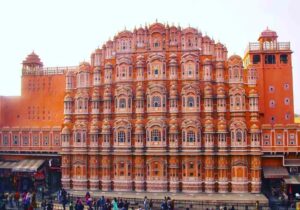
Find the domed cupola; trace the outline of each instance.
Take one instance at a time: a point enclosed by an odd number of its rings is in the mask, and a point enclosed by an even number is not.
[[[79,65],[79,71],[89,71],[90,69],[90,64],[89,63],[84,61],[85,62],[81,62]]]
[[[226,122],[225,119],[220,119],[219,121],[218,119],[217,130],[219,132],[226,132],[227,130]]]
[[[210,98],[208,97],[212,97],[213,92],[212,87],[210,84],[206,84],[204,88],[204,96]]]
[[[221,85],[217,87],[217,97],[220,98],[224,98],[226,96],[226,92],[225,91],[224,86]]]
[[[211,118],[207,118],[205,121],[204,126],[204,132],[205,132],[209,133],[214,132],[214,127],[213,122]]]
[[[26,71],[30,70],[30,71],[34,70],[38,70],[42,68],[43,66],[43,64],[40,59],[38,55],[33,51],[32,53],[28,55],[24,61],[22,62],[23,66],[23,72],[24,70]]]

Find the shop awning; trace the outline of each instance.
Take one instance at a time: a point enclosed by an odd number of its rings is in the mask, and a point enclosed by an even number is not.
[[[287,178],[284,178],[284,180],[286,184],[295,185],[300,184],[300,175],[291,175]]]
[[[35,172],[42,166],[45,161],[46,160],[36,159],[27,159],[19,161],[16,165],[12,170],[14,172]]]
[[[10,169],[14,168],[17,163],[18,162],[6,161],[0,161],[0,169],[6,169],[10,170]]]
[[[287,166],[300,166],[300,159],[284,159],[284,165]]]
[[[288,178],[289,176],[289,174],[286,168],[282,167],[263,167],[263,170],[264,178]]]

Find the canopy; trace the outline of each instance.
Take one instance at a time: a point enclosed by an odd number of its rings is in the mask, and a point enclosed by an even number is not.
[[[42,165],[45,161],[46,160],[36,159],[26,159],[18,162],[12,169],[13,172],[36,172]]]
[[[282,167],[278,166],[280,167],[263,167],[263,170],[264,178],[288,178],[289,176],[289,174],[286,168]]]
[[[9,169],[9,170],[13,168],[14,168],[17,163],[18,162],[8,161],[0,161],[0,169]]]
[[[284,178],[284,180],[286,184],[295,185],[300,184],[300,175],[291,175],[287,178]]]
[[[300,159],[284,159],[284,165],[287,166],[300,166]]]

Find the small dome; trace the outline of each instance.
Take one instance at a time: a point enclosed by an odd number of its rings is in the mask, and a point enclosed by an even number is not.
[[[144,129],[143,124],[136,124],[135,130],[135,134],[143,134],[144,133]]]
[[[94,68],[94,71],[97,72],[101,71],[101,68],[98,66]]]
[[[226,93],[224,87],[223,86],[219,86],[217,89],[217,95],[220,96],[225,96]]]
[[[90,69],[90,64],[87,62],[84,61],[80,63],[79,66],[79,70],[82,71],[89,71]]]
[[[105,64],[105,67],[106,69],[109,68],[111,69],[113,67],[111,63],[109,63],[109,62]]]
[[[67,94],[64,98],[64,101],[73,101],[73,98],[69,95],[71,94]]]
[[[254,123],[254,124],[251,125],[250,130],[252,132],[258,132],[259,130],[259,129],[258,125]]]
[[[205,35],[206,36],[202,37],[202,42],[210,42],[211,40],[209,36]]]
[[[111,98],[111,92],[109,88],[106,88],[104,92],[104,98]]]
[[[34,53],[34,51],[30,54],[29,54],[23,62],[23,64],[27,65],[30,64],[35,64],[41,66],[43,66],[43,64],[40,59],[38,55]]]
[[[92,101],[95,101],[100,100],[99,91],[96,89],[95,89],[92,96]]]
[[[175,134],[173,133],[178,133],[178,125],[176,124],[171,124],[170,127],[170,131],[168,132]]]
[[[94,122],[90,127],[90,133],[92,134],[99,133],[99,129],[98,125]]]
[[[213,126],[214,128],[213,123],[211,119],[206,119],[204,125],[205,129],[203,130],[206,132],[213,132],[214,130]]]
[[[104,119],[102,126],[103,133],[104,132],[109,132],[110,130],[110,125],[108,120],[106,119]]]
[[[171,59],[176,59],[177,57],[178,56],[174,53],[173,52],[170,56]]]
[[[136,56],[137,60],[143,60],[144,58],[144,56],[140,54],[139,56],[138,54],[137,58]]]
[[[249,96],[257,96],[258,94],[257,90],[255,89],[251,89],[249,92]]]
[[[227,130],[226,121],[223,119],[222,119],[218,121],[218,124],[217,127],[218,125],[217,129],[218,127],[218,132],[225,132]]]
[[[211,85],[207,84],[206,84],[204,88],[204,95],[207,96],[211,96],[213,92]]]
[[[224,63],[222,62],[217,62],[216,65],[216,69],[224,69]]]
[[[103,51],[99,48],[97,48],[94,53],[97,54],[101,54],[102,52]]]
[[[270,30],[267,26],[267,29],[262,32],[261,31],[260,38],[277,38],[278,37],[276,32],[272,30]]]
[[[212,63],[210,59],[206,58],[203,63],[205,64],[203,65],[210,65]]]
[[[177,65],[177,61],[175,59],[171,59],[170,61],[170,65],[174,66],[175,65],[176,66]]]
[[[66,135],[70,135],[71,134],[70,130],[67,126],[64,126],[63,130],[62,128],[62,134]]]
[[[137,67],[143,67],[144,66],[144,62],[142,60],[138,60],[136,64]]]

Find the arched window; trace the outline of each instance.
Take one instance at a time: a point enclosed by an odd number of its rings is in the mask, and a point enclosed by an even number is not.
[[[118,142],[125,142],[125,132],[123,131],[119,131],[118,134]]]
[[[236,138],[237,142],[242,142],[243,140],[243,135],[241,130],[238,130],[236,133]]]
[[[240,99],[241,99],[240,95],[237,95],[235,98],[236,106],[239,107],[240,107],[241,103]]]
[[[187,106],[190,107],[194,107],[194,98],[192,97],[188,97],[187,102]]]
[[[161,107],[161,100],[160,96],[153,96],[152,99],[152,107]]]
[[[126,108],[126,99],[125,98],[121,98],[119,101],[119,108]]]
[[[195,132],[191,130],[189,132],[188,130],[187,137],[187,142],[195,142]]]
[[[159,130],[155,129],[151,131],[151,141],[160,141],[161,139],[161,134]]]
[[[76,134],[76,142],[79,142],[77,143],[81,142],[81,135],[78,131]]]
[[[188,72],[187,72],[190,77],[193,73],[193,67],[190,63],[188,66]]]

